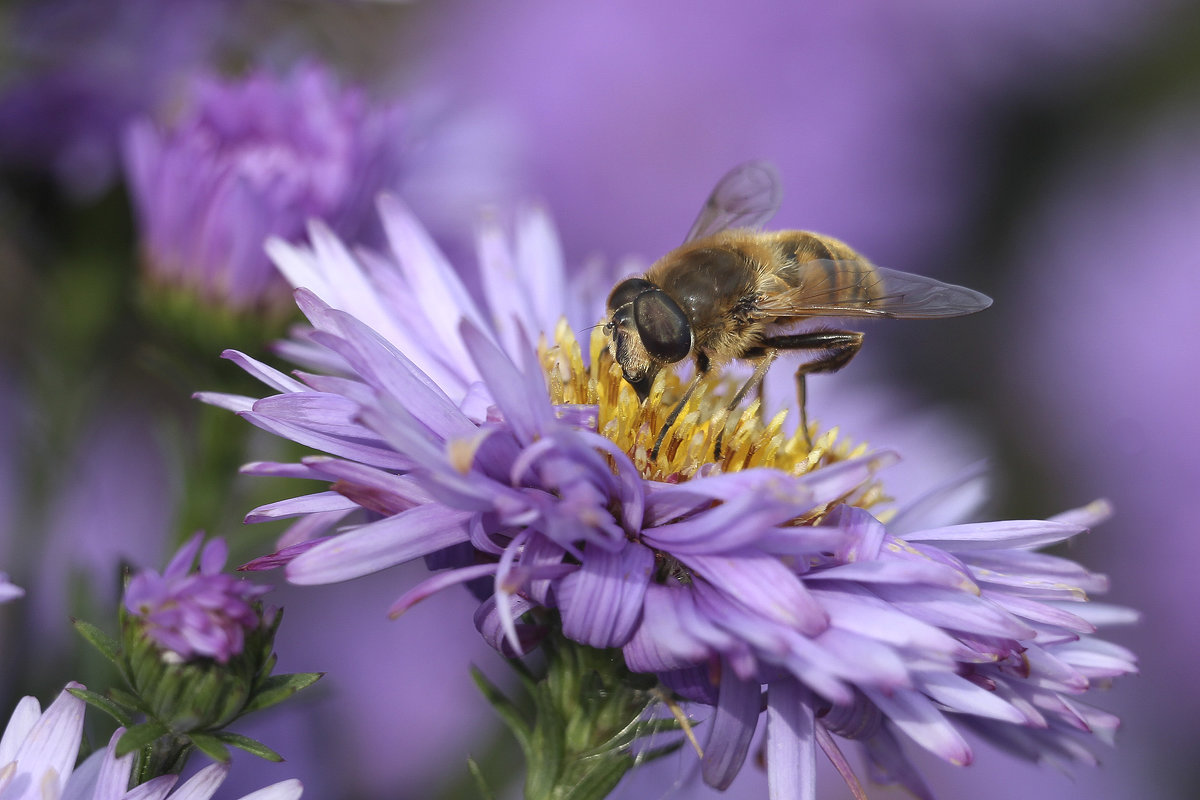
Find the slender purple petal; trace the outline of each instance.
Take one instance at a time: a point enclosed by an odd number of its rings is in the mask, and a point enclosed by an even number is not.
[[[879,706],[896,727],[904,732],[923,748],[953,764],[962,766],[971,763],[973,756],[968,744],[930,700],[918,692],[904,689],[897,689],[889,693],[875,691],[869,688],[863,688],[864,693]]]
[[[327,491],[293,498],[257,507],[247,514],[244,521],[248,523],[257,523],[315,513],[353,510],[359,506],[337,492]]]
[[[455,570],[438,573],[426,579],[397,599],[389,609],[388,616],[393,619],[397,618],[417,603],[449,586],[464,583],[483,576],[497,574],[498,564],[482,564]]]
[[[773,800],[816,800],[816,743],[811,695],[796,681],[787,679],[770,683],[767,699],[767,756],[769,797]]]
[[[1058,543],[1086,531],[1084,527],[1068,523],[1038,520],[1016,520],[1010,521],[975,523],[923,530],[906,536],[907,541],[936,543],[951,552],[962,552],[982,549],[987,550],[1001,547],[1014,548],[1036,548]]]
[[[709,648],[686,631],[680,618],[680,605],[691,604],[691,595],[684,589],[667,584],[652,583],[646,588],[642,621],[622,650],[628,667],[635,672],[662,672],[683,669],[705,661]]]
[[[522,372],[495,343],[482,334],[479,328],[465,320],[460,329],[460,334],[476,366],[492,392],[497,405],[503,413],[506,423],[511,426],[520,441],[531,442],[536,434],[545,430],[552,425],[553,412],[547,399],[545,384],[540,372]]]
[[[266,431],[314,449],[371,465],[387,469],[407,469],[413,467],[413,461],[392,449],[372,444],[366,444],[353,440],[346,440],[301,426],[274,419],[270,416],[250,411],[241,413],[243,418]]]
[[[776,620],[807,635],[816,635],[828,626],[828,615],[811,595],[799,579],[776,559],[765,554],[749,550],[716,556],[681,554],[679,560],[738,603],[769,619]]]
[[[857,561],[806,575],[806,581],[842,580],[863,583],[882,583],[939,586],[975,594],[979,591],[973,581],[964,573],[939,563],[912,561]]]
[[[190,570],[203,543],[204,537],[202,533],[197,533],[192,536],[174,555],[163,572],[163,577],[170,578],[184,575]]]
[[[930,672],[921,674],[919,681],[919,689],[935,701],[955,711],[1017,724],[1025,724],[1025,716],[998,696],[959,676],[940,672]]]
[[[307,387],[298,381],[252,357],[236,350],[229,349],[222,352],[221,357],[232,361],[239,366],[249,374],[270,387],[284,393],[305,391]]]
[[[475,626],[487,643],[507,657],[517,657],[530,651],[544,635],[545,631],[542,627],[518,622],[519,618],[535,607],[533,602],[520,596],[511,596],[508,606],[509,619],[505,621],[500,618],[496,597],[494,595],[483,602],[477,609],[474,615]],[[515,649],[510,642],[508,630],[514,630],[519,646]]]
[[[363,526],[325,541],[293,560],[287,567],[288,581],[305,585],[332,583],[366,575],[413,559],[466,540],[468,514],[432,506],[418,506],[401,514]]]
[[[760,687],[757,682],[743,680],[737,677],[733,670],[722,665],[718,704],[710,725],[709,735],[704,748],[704,756],[702,760],[702,773],[705,783],[721,790],[728,788],[744,763],[757,723],[761,708]]]
[[[654,567],[655,557],[649,548],[632,545],[615,554],[585,551],[585,558],[581,568],[558,583],[557,592],[562,610],[563,631],[566,636],[594,647],[620,647],[629,640],[642,614],[643,599]]]
[[[327,539],[313,539],[285,547],[274,553],[254,559],[238,568],[239,571],[262,571],[279,568],[290,563],[298,557],[321,544]]]
[[[866,793],[852,767],[841,751],[836,742],[822,723],[814,726],[817,743],[845,782],[856,800],[868,800]]]

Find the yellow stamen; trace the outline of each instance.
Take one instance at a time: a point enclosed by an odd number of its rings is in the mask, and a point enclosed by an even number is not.
[[[589,342],[589,360],[585,364],[580,344],[564,320],[555,329],[553,346],[542,340],[538,352],[547,377],[553,404],[590,404],[598,407],[598,431],[626,452],[646,480],[681,482],[694,477],[700,469],[728,472],[757,467],[769,467],[795,475],[860,456],[868,450],[865,444],[856,445],[839,436],[837,427],[820,433],[816,423],[810,423],[811,449],[801,431],[786,435],[783,430],[787,410],[780,411],[766,421],[756,398],[727,416],[725,410],[739,385],[716,369],[704,378],[664,440],[654,461],[649,456],[663,424],[686,386],[670,369],[659,374],[646,401],[641,402],[608,352],[606,337],[599,327],[593,329]],[[843,501],[867,508],[887,500],[878,482],[871,482]],[[724,429],[720,459],[712,458],[717,434]]]

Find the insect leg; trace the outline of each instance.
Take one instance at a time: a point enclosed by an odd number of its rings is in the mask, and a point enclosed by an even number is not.
[[[675,405],[662,426],[652,449],[649,454],[650,460],[654,461],[666,436],[667,432],[676,421],[692,395],[704,376],[704,371],[697,369],[696,373],[690,382],[686,390],[680,399]]]
[[[758,388],[760,392],[763,379],[768,369],[778,356],[778,351],[773,349],[765,352],[761,357],[752,375],[735,394],[728,404],[725,410],[726,414],[725,419],[728,423],[729,416],[732,412],[742,401],[752,387]],[[714,460],[719,460],[721,456],[721,448],[724,430],[723,425],[715,437],[713,450]]]
[[[783,350],[821,350],[826,351],[816,359],[800,364],[795,373],[797,396],[801,416],[800,423],[807,445],[811,448],[812,442],[809,432],[806,408],[806,374],[833,372],[845,366],[861,348],[864,335],[860,332],[846,331],[814,331],[805,333],[769,337],[763,340],[763,346]]]

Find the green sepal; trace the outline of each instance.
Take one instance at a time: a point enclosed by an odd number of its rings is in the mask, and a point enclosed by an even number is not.
[[[216,762],[227,763],[231,760],[231,755],[228,749],[216,735],[205,733],[194,732],[189,734],[188,738],[195,747]]]
[[[276,762],[284,761],[283,757],[275,751],[262,743],[243,735],[227,731],[214,732],[213,736],[221,742],[228,745],[242,750],[269,761]]]
[[[158,721],[148,721],[128,728],[119,741],[116,750],[116,756],[121,757],[127,754],[141,749],[151,744],[157,740],[169,734],[167,727]]]
[[[624,776],[634,765],[634,758],[626,754],[620,757],[598,759],[563,796],[563,800],[602,800],[610,794]]]
[[[528,695],[517,706],[474,670],[473,676],[480,689],[516,735],[526,761],[525,800],[603,800],[636,765],[679,750],[686,740],[677,733],[691,725],[683,719],[647,716],[662,701],[679,714],[669,695],[654,676],[630,672],[619,650],[592,648],[568,639],[555,630],[557,622],[551,614],[545,621],[551,633],[542,641],[543,662],[535,666],[511,660]],[[674,741],[655,747],[654,736],[670,733]]]
[[[531,749],[531,729],[515,705],[476,667],[472,666],[470,671],[473,680],[480,691],[495,710],[505,724],[513,733],[524,753],[528,754]]]
[[[656,748],[640,752],[638,755],[638,760],[639,764],[648,763],[662,757],[676,753],[685,743],[684,739]]]
[[[108,696],[116,703],[126,708],[134,709],[148,715],[149,708],[138,697],[122,689],[114,687],[108,690]]]
[[[133,725],[133,716],[130,709],[125,707],[109,698],[93,691],[85,689],[67,689],[71,694],[112,717],[119,725],[128,728]]]
[[[495,794],[487,783],[480,767],[474,759],[468,756],[467,761],[468,770],[483,800],[495,800]]]
[[[681,726],[677,719],[664,717],[648,719],[634,718],[627,726],[599,745],[591,750],[580,753],[580,758],[600,757],[606,754],[629,746],[640,739],[660,733],[680,731]],[[682,740],[671,746],[677,748]]]
[[[118,641],[104,633],[100,628],[83,620],[73,619],[73,625],[83,638],[97,650],[109,661],[120,668],[121,664],[120,655],[120,645]]]
[[[249,713],[270,707],[283,701],[300,691],[310,686],[323,677],[325,673],[292,673],[294,674],[271,675],[262,680],[256,688],[253,696],[241,711],[239,717]]]
[[[535,711],[535,722],[529,746],[524,752],[528,770],[525,791],[526,798],[548,798],[559,783],[564,771],[566,752],[566,726],[562,715],[556,706],[555,699],[546,683],[541,683],[534,695]]]

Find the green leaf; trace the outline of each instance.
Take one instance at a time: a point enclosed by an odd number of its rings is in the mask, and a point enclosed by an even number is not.
[[[634,764],[634,759],[626,753],[616,757],[599,759],[585,772],[566,794],[562,796],[564,800],[602,800],[607,797]]]
[[[232,757],[229,751],[217,736],[204,733],[190,733],[188,737],[192,744],[211,759],[221,763],[228,763]]]
[[[160,738],[168,735],[169,731],[165,725],[156,721],[148,721],[128,728],[121,738],[116,749],[116,756],[120,757],[148,746]]]
[[[112,717],[119,725],[129,728],[134,724],[131,710],[117,703],[105,696],[87,689],[68,689],[71,694]]]
[[[326,673],[297,673],[295,674],[273,675],[261,681],[254,695],[239,714],[240,717],[252,712],[264,709],[284,701],[289,697],[313,684]]]
[[[275,751],[258,741],[239,734],[227,731],[221,731],[214,734],[215,738],[226,744],[235,747],[269,761],[276,762],[284,761],[283,757]]]
[[[472,665],[471,670],[472,678],[479,689],[517,739],[524,753],[529,754],[531,747],[531,729],[517,707],[477,668]]]
[[[73,619],[73,625],[84,639],[96,649],[108,660],[119,667],[120,663],[120,646],[117,640],[107,635],[95,625],[79,619]]]

